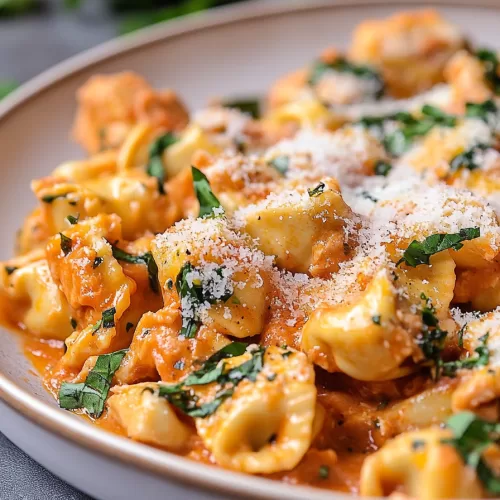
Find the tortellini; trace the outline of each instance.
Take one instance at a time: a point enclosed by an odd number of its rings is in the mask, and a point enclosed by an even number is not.
[[[260,333],[265,322],[267,297],[272,259],[253,247],[251,240],[230,228],[227,221],[221,218],[211,219],[189,219],[179,222],[162,235],[157,237],[153,245],[153,254],[159,268],[159,275],[166,305],[176,298],[180,303],[184,320],[198,321],[219,331],[240,338],[248,337]],[[193,298],[197,287],[203,298]]]
[[[135,384],[137,385],[114,387],[112,396],[107,400],[111,414],[124,428],[128,437],[134,440],[163,447],[169,450],[178,451],[186,447],[193,432],[187,425],[180,420],[172,406],[163,398],[158,396],[158,384],[147,383]]]
[[[284,191],[278,195],[272,195],[262,202],[240,211],[235,215],[242,219],[244,230],[257,240],[260,249],[266,254],[275,255],[278,266],[292,271],[305,273],[310,271],[312,275],[326,276],[338,270],[340,262],[349,259],[356,241],[348,232],[349,225],[355,225],[353,213],[341,197],[337,183],[330,179],[326,179],[309,192],[305,190]]]
[[[398,308],[398,297],[391,278],[386,270],[381,270],[373,279],[364,292],[350,303],[326,308],[318,308],[312,315],[304,327],[302,337],[302,347],[311,357],[315,363],[329,371],[341,371],[356,379],[370,381],[385,380],[400,377],[408,372],[400,366],[414,351],[413,341],[406,328],[402,324],[397,314]]]
[[[451,431],[437,428],[402,434],[386,444],[382,448],[366,459],[362,467],[361,476],[360,493],[365,496],[376,497],[388,495],[397,491],[414,498],[423,499],[462,498],[478,498],[482,496],[482,489],[473,471],[466,466],[456,450],[452,445],[445,441],[451,437]]]
[[[8,313],[12,321],[21,324],[33,334],[45,338],[64,340],[72,332],[70,308],[66,299],[51,276],[48,263],[42,252],[36,250],[25,256],[10,260],[0,267],[0,291],[8,296],[15,306]]]
[[[303,353],[269,346],[265,353],[263,369],[256,377],[255,381],[245,380],[237,386],[231,398],[226,400],[214,414],[204,419],[196,419],[197,430],[219,465],[238,471],[253,473],[269,473],[291,469],[297,465],[309,447],[312,441],[316,402],[316,389],[314,385],[314,371]],[[248,360],[251,354],[244,355],[230,360],[231,366],[236,366]]]

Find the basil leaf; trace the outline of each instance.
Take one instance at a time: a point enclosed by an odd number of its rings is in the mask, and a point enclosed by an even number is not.
[[[326,186],[323,182],[320,182],[315,188],[309,189],[308,188],[308,193],[310,197],[316,197],[322,194],[323,193]]]
[[[375,167],[374,171],[375,175],[378,175],[386,177],[390,172],[392,168],[392,165],[388,163],[381,160],[378,160],[375,165]]]
[[[205,418],[214,413],[225,400],[233,395],[235,389],[240,382],[244,380],[255,381],[263,367],[264,361],[265,347],[259,347],[251,353],[251,358],[240,365],[226,371],[224,363],[218,363],[222,360],[230,357],[242,355],[246,351],[247,343],[233,342],[216,353],[207,360],[200,369],[192,373],[181,383],[169,386],[164,384],[160,384],[159,391],[159,396],[166,399],[184,413],[192,417]],[[199,398],[191,389],[186,387],[209,384],[210,383],[217,383],[221,388],[215,395],[213,400],[198,405]]]
[[[166,177],[162,157],[164,151],[178,140],[173,133],[169,132],[159,137],[156,141],[155,140],[152,144],[149,151],[149,161],[146,170],[147,174],[157,179],[159,193],[165,195],[164,184]]]
[[[102,316],[102,326],[105,328],[112,328],[115,326],[115,322],[114,317],[116,313],[116,309],[117,308],[113,307],[103,311]]]
[[[153,292],[158,294],[160,289],[158,278],[158,267],[151,252],[147,252],[140,255],[132,255],[110,243],[112,247],[112,251],[113,257],[117,260],[133,264],[142,264],[147,266],[149,285]]]
[[[453,438],[446,442],[454,446],[466,465],[474,469],[479,479],[487,491],[492,494],[498,496],[500,493],[500,477],[496,475],[495,471],[491,469],[487,463],[482,457],[483,452],[489,445],[498,443],[500,434],[500,424],[486,421],[477,416],[471,412],[463,412],[454,415],[448,419],[446,425],[453,433]]]
[[[442,372],[444,376],[454,377],[459,369],[471,369],[487,365],[490,357],[490,353],[487,344],[489,336],[489,332],[479,338],[480,344],[475,350],[478,356],[466,358],[462,360],[452,361],[442,363]]]
[[[193,166],[192,169],[193,183],[195,192],[200,205],[199,217],[205,218],[206,217],[215,217],[221,214],[215,214],[214,209],[221,209],[217,212],[225,213],[219,201],[212,191],[207,177],[199,170]]]
[[[288,156],[286,155],[282,155],[278,156],[272,160],[270,160],[268,164],[277,170],[280,174],[284,176],[288,170],[289,166],[289,162],[290,160]]]
[[[64,233],[60,233],[59,232],[61,241],[60,243],[61,249],[64,254],[64,255],[68,255],[72,250],[72,246],[73,242],[72,239],[63,234]]]
[[[375,88],[374,97],[378,99],[383,96],[385,89],[384,81],[380,73],[372,67],[364,65],[359,65],[349,62],[345,58],[341,57],[330,63],[326,63],[322,61],[318,61],[313,64],[308,81],[309,85],[314,86],[320,81],[327,72],[332,71],[343,73],[349,73],[359,78],[372,80],[376,83]]]
[[[231,100],[223,102],[223,106],[226,107],[236,109],[244,113],[249,115],[253,118],[256,119],[260,118],[261,114],[260,105],[260,101],[254,97],[249,99]]]
[[[224,283],[225,288],[218,293],[218,296],[214,296],[211,291],[217,288],[215,280],[219,278],[223,282],[223,267],[217,268],[209,278],[203,279],[198,282],[188,279],[189,275],[198,270],[192,266],[191,262],[186,262],[180,270],[176,278],[176,289],[183,305],[182,316],[182,325],[180,334],[188,338],[194,338],[200,325],[199,310],[202,304],[206,302],[213,304],[226,301],[233,295],[233,288],[230,282]]]
[[[499,63],[497,55],[495,52],[488,49],[480,49],[476,52],[476,56],[483,64],[485,69],[484,78],[489,84],[491,88],[496,95],[500,94],[500,76],[498,75]]]
[[[489,99],[481,103],[466,103],[466,117],[475,118],[480,118],[488,124],[491,116],[496,114],[498,111],[496,104],[493,100]]]
[[[405,251],[402,258],[395,265],[399,265],[404,262],[407,266],[414,267],[424,264],[428,265],[430,257],[435,254],[448,249],[458,250],[463,247],[462,241],[475,239],[480,237],[480,227],[469,228],[461,229],[458,233],[444,234],[434,234],[426,238],[421,242],[413,240]]]
[[[46,195],[41,198],[41,200],[42,202],[50,204],[51,203],[55,200],[61,198],[66,198],[69,193],[65,193],[61,194],[51,195]]]
[[[475,163],[475,157],[478,152],[487,150],[491,147],[486,144],[478,144],[473,146],[468,150],[456,156],[451,160],[450,165],[450,171],[457,171],[462,168],[465,168],[471,171],[480,168],[480,165]]]
[[[422,293],[420,298],[425,301],[421,311],[422,319],[422,329],[419,336],[415,340],[416,345],[420,348],[425,358],[433,363],[434,371],[434,380],[437,381],[440,376],[440,372],[442,364],[441,355],[448,332],[440,328],[438,319],[436,315],[436,310],[431,300]]]
[[[66,218],[71,225],[74,225],[78,223],[79,221],[79,214],[77,214],[77,216],[68,215]]]
[[[128,349],[124,349],[113,353],[99,356],[93,368],[89,373],[84,383],[75,384],[66,382],[62,383],[59,393],[59,406],[64,409],[70,410],[83,409],[91,416],[98,419],[102,414],[104,410],[105,401],[109,392],[113,376],[119,367]]]

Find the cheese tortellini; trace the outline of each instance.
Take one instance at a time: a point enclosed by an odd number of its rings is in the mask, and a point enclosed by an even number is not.
[[[24,349],[62,409],[80,413],[117,435],[210,465],[285,482],[368,496],[405,496],[418,499],[495,497],[499,496],[500,356],[500,56],[496,49],[474,48],[459,29],[429,8],[360,23],[344,52],[332,46],[271,86],[266,99],[217,99],[191,116],[174,90],[155,90],[142,77],[130,72],[94,76],[80,88],[73,135],[88,154],[53,167],[49,176],[31,181],[37,204],[25,219],[17,238],[16,256],[0,264],[0,318],[23,332]]]

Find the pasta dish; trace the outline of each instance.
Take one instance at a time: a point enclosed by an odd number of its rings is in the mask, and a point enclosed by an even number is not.
[[[86,158],[62,163],[49,176],[31,181],[37,204],[18,232],[16,256],[0,265],[0,292],[4,321],[23,332],[25,351],[62,409],[73,412],[109,431],[210,465],[282,481],[369,496],[399,495],[419,499],[500,497],[500,52],[472,45],[462,32],[431,9],[397,14],[387,19],[365,21],[355,28],[348,50],[327,49],[304,67],[277,79],[262,101],[220,99],[191,115],[174,90],[156,90],[133,72],[92,76],[78,91],[73,137],[88,153]]]

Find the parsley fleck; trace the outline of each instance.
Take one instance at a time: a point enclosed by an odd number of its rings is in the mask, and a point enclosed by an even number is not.
[[[372,322],[375,324],[380,326],[381,324],[381,316],[379,315],[376,315],[372,316]]]
[[[65,198],[70,193],[61,193],[63,194],[47,195],[43,196],[41,199],[42,202],[50,204],[51,203],[55,200],[61,198]]]
[[[466,103],[466,111],[465,116],[471,118],[477,118],[481,119],[487,123],[490,123],[492,116],[496,115],[498,109],[494,101],[489,99],[481,103]]]
[[[462,348],[463,346],[463,336],[467,327],[467,324],[464,324],[459,330],[457,333],[458,339],[458,347]]]
[[[375,165],[375,167],[374,171],[375,175],[378,175],[386,177],[390,172],[392,168],[392,164],[382,161],[383,160],[378,160]]]
[[[411,267],[416,267],[423,264],[429,265],[429,260],[432,255],[448,249],[458,250],[463,247],[462,241],[471,240],[480,237],[480,227],[462,228],[458,233],[444,234],[434,234],[426,238],[421,242],[413,240],[405,251],[402,258],[398,261],[396,265],[403,263]]]
[[[4,268],[8,276],[9,274],[9,276],[13,273],[19,268],[15,266],[5,266],[5,268]]]
[[[479,143],[473,146],[468,150],[462,153],[457,155],[451,160],[450,165],[450,171],[454,172],[459,170],[465,168],[471,171],[479,168],[481,166],[476,163],[476,153],[489,149],[491,146],[484,144]]]
[[[72,247],[73,243],[72,239],[68,237],[62,233],[59,233],[61,242],[60,243],[61,249],[64,254],[64,255],[68,255],[72,250]]]
[[[77,323],[76,319],[72,318],[70,320],[71,327],[74,329],[78,328],[77,327]]]
[[[442,374],[445,376],[454,377],[459,369],[472,369],[478,367],[488,365],[490,354],[487,344],[489,336],[489,332],[478,339],[480,343],[478,347],[475,348],[476,357],[471,357],[460,360],[444,362],[442,364]]]
[[[320,195],[324,192],[326,185],[322,182],[321,182],[314,188],[308,188],[308,193],[310,197],[316,197]]]
[[[98,419],[103,413],[105,403],[111,384],[112,379],[121,362],[127,351],[127,349],[99,356],[94,366],[87,376],[85,382],[76,384],[72,383],[64,382],[61,386],[59,393],[59,406],[64,409],[68,410],[83,409],[91,416]]]
[[[268,164],[277,170],[281,175],[285,176],[287,171],[288,171],[290,159],[289,156],[285,155],[280,155],[273,159],[268,162]]]
[[[76,217],[72,215],[68,215],[66,218],[68,222],[72,225],[74,225],[78,223],[79,221],[80,214],[77,214]]]
[[[425,447],[426,443],[425,441],[421,440],[413,440],[411,444],[412,450],[416,451],[421,449]]]
[[[330,473],[330,469],[328,465],[321,465],[318,470],[318,475],[320,479],[328,479]]]
[[[92,264],[93,269],[97,268],[99,266],[104,262],[104,258],[99,256],[98,256],[94,258],[93,265]]]

